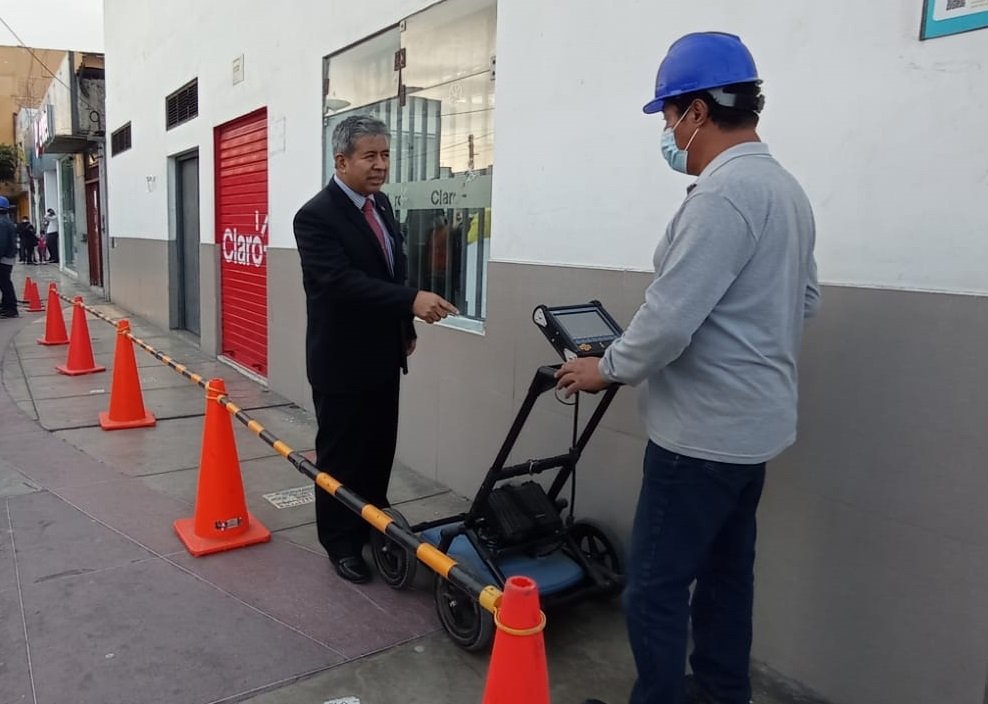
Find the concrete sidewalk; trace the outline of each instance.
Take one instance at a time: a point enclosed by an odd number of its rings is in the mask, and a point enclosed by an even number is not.
[[[250,511],[275,534],[271,543],[198,559],[189,556],[172,531],[173,520],[193,513],[204,401],[202,391],[143,351],[136,350],[145,403],[159,420],[156,428],[105,433],[97,426],[97,413],[107,408],[116,333],[110,324],[90,318],[89,325],[97,362],[109,367],[106,373],[73,378],[57,375],[53,366],[65,359],[66,347],[40,347],[45,315],[22,313],[22,319],[0,321],[3,387],[0,391],[0,704],[169,704],[248,701],[258,704],[313,703],[356,696],[362,704],[460,704],[480,701],[488,656],[464,653],[446,638],[435,615],[430,578],[422,569],[415,590],[395,593],[379,580],[359,587],[338,579],[316,540],[312,504],[279,508],[264,496],[311,483],[239,424],[234,424]],[[618,603],[590,603],[551,615],[546,635],[554,702],[565,704],[593,696],[615,704],[626,701],[634,674]],[[204,354],[187,338],[130,317],[134,333],[204,376],[225,378],[230,397],[295,449],[311,450],[316,422],[307,412]],[[392,478],[391,499],[413,522],[461,511],[468,502],[439,485],[399,465]],[[45,291],[49,280],[93,303],[95,297],[48,267],[16,267],[16,290],[21,291],[25,272]],[[773,679],[760,676],[757,703],[811,700],[772,685]],[[112,305],[99,305],[100,310],[113,318],[126,316]]]

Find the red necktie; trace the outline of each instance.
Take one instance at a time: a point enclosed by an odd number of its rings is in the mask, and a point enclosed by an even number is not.
[[[366,198],[362,210],[364,216],[369,226],[376,236],[385,258],[390,272],[392,272],[392,267],[390,254],[385,239],[385,234],[374,213],[374,201],[370,198]]]

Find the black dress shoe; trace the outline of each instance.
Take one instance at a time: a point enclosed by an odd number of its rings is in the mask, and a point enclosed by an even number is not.
[[[717,700],[697,681],[695,677],[691,675],[687,675],[684,680],[687,704],[718,704]]]
[[[358,584],[370,581],[371,577],[370,569],[361,556],[347,556],[337,559],[331,559],[338,575],[345,580]]]

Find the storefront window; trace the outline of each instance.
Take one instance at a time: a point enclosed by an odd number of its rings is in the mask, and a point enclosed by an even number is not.
[[[492,0],[448,0],[409,18],[401,25],[326,59],[324,138],[326,180],[333,173],[332,130],[339,121],[355,113],[372,114],[388,124],[392,133],[390,178],[384,189],[391,199],[406,239],[410,285],[439,293],[457,305],[466,319],[483,320],[486,313],[486,273],[490,249],[494,124],[494,66],[496,27],[496,2]]]
[[[75,194],[74,159],[64,159],[59,162],[60,175],[59,182],[61,197],[61,211],[58,215],[60,220],[58,243],[60,258],[65,267],[75,271],[75,238],[76,234],[75,213]]]
[[[395,53],[400,49],[400,33],[398,28],[393,28],[326,59],[325,63],[324,120],[324,163],[326,182],[331,177],[334,169],[334,158],[332,147],[332,133],[337,124],[348,116],[356,113],[372,115],[385,122],[395,135],[399,126],[399,107],[397,98],[399,82],[398,72],[394,70]],[[394,180],[394,162],[388,180]]]

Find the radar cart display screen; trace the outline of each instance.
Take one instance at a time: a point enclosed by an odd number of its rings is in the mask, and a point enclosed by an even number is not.
[[[610,325],[595,311],[591,312],[581,311],[574,311],[570,312],[563,312],[556,314],[556,318],[562,328],[576,341],[602,340],[609,341],[614,339],[614,332]]]
[[[622,335],[622,329],[597,300],[583,305],[553,307],[538,306],[533,313],[533,320],[546,336],[550,343],[564,359],[592,356],[601,356],[614,339]]]

